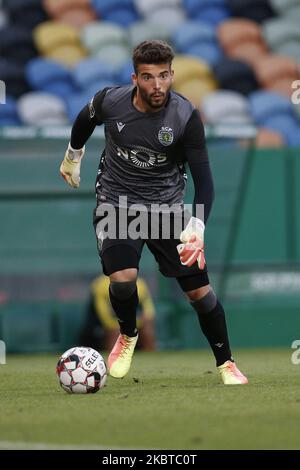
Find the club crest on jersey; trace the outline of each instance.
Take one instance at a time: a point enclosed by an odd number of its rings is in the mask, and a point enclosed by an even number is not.
[[[159,131],[158,135],[158,139],[161,144],[165,146],[172,144],[174,137],[172,128],[166,127],[162,127]]]

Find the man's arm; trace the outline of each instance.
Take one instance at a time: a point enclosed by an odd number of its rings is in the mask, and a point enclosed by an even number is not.
[[[186,126],[183,140],[186,159],[189,165],[194,184],[195,192],[193,208],[193,214],[196,215],[196,205],[200,204],[204,206],[204,210],[203,221],[193,216],[181,234],[180,239],[182,243],[176,247],[180,256],[181,264],[191,266],[197,261],[199,269],[204,269],[205,265],[204,248],[204,233],[205,227],[212,205],[214,197],[214,190],[213,183],[206,147],[204,129],[199,111],[194,110]]]
[[[80,172],[81,160],[85,151],[85,144],[93,132],[96,126],[103,123],[102,103],[108,89],[106,88],[95,95],[91,102],[82,109],[78,115],[72,127],[70,143],[69,144],[62,163],[60,167],[60,173],[70,186],[74,188],[78,188],[80,183]]]
[[[193,179],[195,192],[194,199],[194,215],[196,204],[204,204],[204,223],[206,223],[209,216],[214,198],[214,188],[212,176],[210,168],[205,139],[204,127],[198,110],[194,110],[186,126],[184,137],[184,146],[185,154],[191,173]]]

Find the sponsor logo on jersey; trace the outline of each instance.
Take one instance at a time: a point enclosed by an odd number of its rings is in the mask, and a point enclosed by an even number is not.
[[[133,164],[141,168],[146,168],[153,167],[158,165],[163,164],[167,161],[167,156],[163,153],[154,152],[153,150],[148,149],[144,147],[137,147],[133,149],[129,149],[117,147],[117,152],[118,156],[125,158],[126,160],[130,160]]]
[[[167,127],[163,127],[159,130],[158,135],[158,139],[161,144],[165,146],[171,145],[173,141],[174,137],[172,128]]]

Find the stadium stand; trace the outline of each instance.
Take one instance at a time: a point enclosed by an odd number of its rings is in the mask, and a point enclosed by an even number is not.
[[[299,80],[300,38],[298,23],[300,16],[300,0],[163,0],[3,0],[0,5],[0,78],[7,83],[9,97],[19,98],[30,91],[45,92],[56,102],[57,98],[63,100],[70,124],[81,106],[98,89],[104,86],[129,83],[132,71],[131,51],[134,46],[145,39],[155,38],[169,41],[173,46],[177,55],[174,65],[176,71],[175,90],[186,95],[200,110],[205,119],[207,109],[224,105],[225,91],[242,94],[251,108],[251,95],[260,89],[269,91],[268,100],[278,106],[278,95],[290,97],[294,91],[291,86],[292,81]],[[232,103],[226,104],[227,113],[232,114],[231,123],[239,117],[241,125],[253,121],[255,125],[272,126],[262,128],[261,136],[269,136],[274,132],[287,143],[295,140],[289,137],[299,125],[299,111],[295,105],[281,130],[273,120],[266,122],[257,121],[255,112],[252,117],[236,111],[237,100],[232,98]],[[21,116],[11,116],[11,107],[1,111],[1,119],[8,123],[26,124]]]

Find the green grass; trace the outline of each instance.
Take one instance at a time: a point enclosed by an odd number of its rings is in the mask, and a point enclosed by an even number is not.
[[[249,386],[221,386],[210,352],[204,351],[159,352],[155,353],[136,353],[131,371],[128,377],[122,380],[108,378],[106,387],[95,395],[68,395],[59,387],[55,374],[56,356],[51,355],[9,356],[6,365],[0,365],[0,447],[5,448],[5,441],[27,443],[27,448],[42,443],[46,445],[75,446],[102,446],[107,448],[182,449],[300,449],[299,423],[300,419],[300,366],[291,365],[291,350],[249,350],[236,352],[238,366],[249,378]]]

